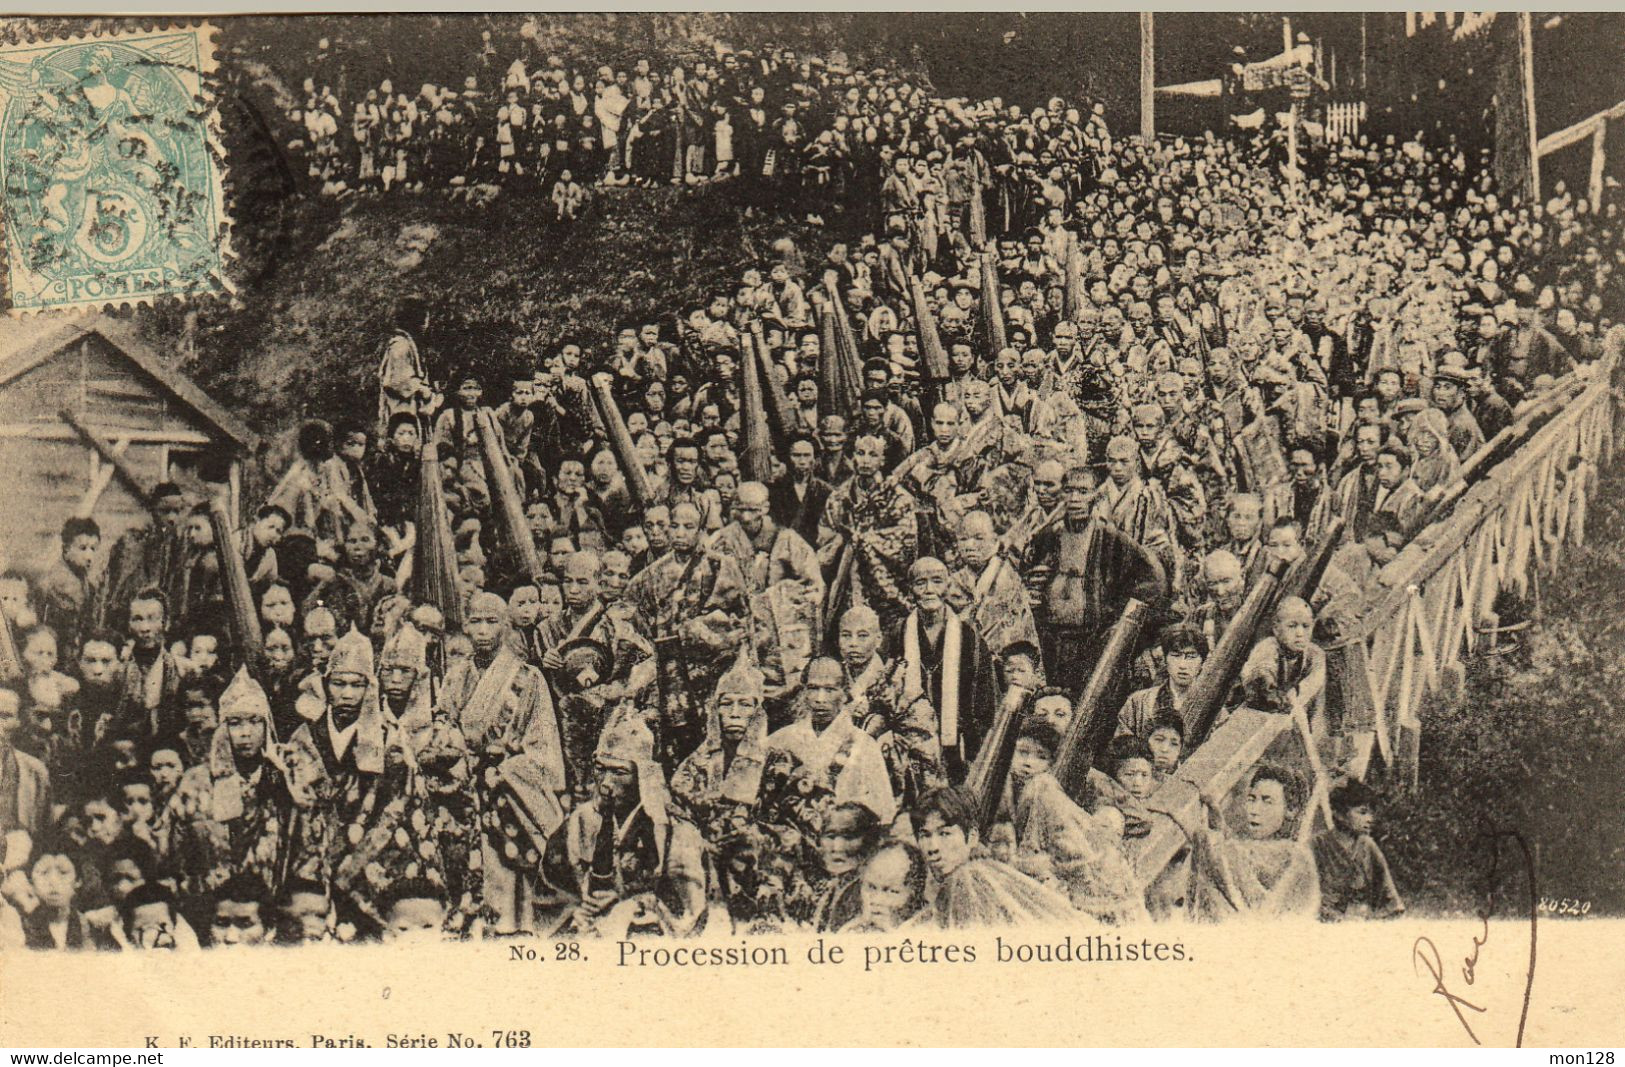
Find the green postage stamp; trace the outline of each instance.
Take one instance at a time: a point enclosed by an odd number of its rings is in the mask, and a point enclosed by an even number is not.
[[[4,232],[8,270],[7,303],[11,314],[153,303],[159,299],[226,293],[230,288],[225,270],[227,226],[216,115],[205,77],[214,69],[213,28],[206,25],[45,41],[0,48],[0,171],[4,184]]]

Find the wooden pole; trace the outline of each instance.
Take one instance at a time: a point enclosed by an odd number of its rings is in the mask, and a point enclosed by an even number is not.
[[[989,345],[992,350],[990,355],[994,357],[1008,345],[1007,335],[1000,298],[1000,292],[995,251],[983,251],[980,256],[981,301]]]
[[[1604,173],[1606,160],[1605,139],[1608,123],[1604,120],[1598,123],[1593,139],[1588,191],[1592,212],[1600,211],[1604,185]]]
[[[1538,143],[1533,75],[1533,48],[1532,15],[1528,10],[1518,14],[1519,24],[1519,59],[1521,70],[1520,79],[1524,111],[1528,127],[1529,175],[1529,187],[1526,192],[1530,201],[1538,201],[1540,196],[1540,157]]]
[[[765,341],[762,325],[759,319],[753,319],[750,324],[749,334],[754,346],[769,426],[775,442],[781,447],[787,447],[788,438],[798,429],[795,419],[796,412],[782,390],[773,374],[772,356]],[[820,361],[831,359],[832,353],[821,352]]]
[[[1360,87],[1362,91],[1367,89],[1368,54],[1368,36],[1367,13],[1362,12],[1360,16]]]
[[[1277,559],[1271,563],[1252,588],[1207,659],[1187,695],[1182,711],[1191,727],[1185,743],[1193,749],[1206,740],[1254,643],[1254,633],[1273,610],[1279,586],[1287,567]]]
[[[541,582],[544,573],[524,511],[524,507],[501,433],[491,410],[482,408],[477,411],[476,420],[483,456],[502,522],[506,541],[525,575],[535,582]]]
[[[1069,795],[1076,796],[1082,791],[1099,750],[1112,735],[1111,729],[1120,708],[1132,661],[1138,648],[1140,635],[1150,617],[1150,611],[1142,601],[1130,598],[1122,615],[1111,630],[1097,663],[1076,703],[1073,714],[1052,764],[1057,779]]]
[[[613,451],[620,464],[632,502],[640,511],[652,504],[652,492],[637,459],[635,448],[626,425],[613,396],[613,378],[607,373],[601,372],[594,375],[590,383],[592,395],[598,415],[606,430]]]
[[[1293,101],[1289,108],[1290,114],[1288,136],[1288,163],[1290,170],[1290,180],[1295,185],[1298,181],[1299,168],[1298,149],[1298,130],[1300,107],[1298,101]]]
[[[1155,138],[1155,81],[1154,58],[1154,17],[1152,12],[1142,11],[1140,15],[1140,134],[1143,141],[1150,142]]]
[[[457,584],[455,544],[445,500],[437,444],[431,440],[424,443],[421,450],[416,552],[413,569],[417,600],[435,605],[442,613],[447,633],[460,629],[462,625],[462,600]]]
[[[739,437],[740,445],[739,465],[744,479],[765,484],[771,479],[772,443],[764,406],[761,369],[756,356],[754,340],[749,333],[741,338],[743,345],[742,358],[739,362],[741,403]]]
[[[1011,686],[1001,703],[992,726],[983,742],[965,783],[965,790],[975,799],[979,830],[984,836],[990,831],[997,817],[1012,759],[1017,734],[1030,691],[1020,686]]]
[[[222,499],[210,500],[209,515],[215,549],[220,565],[220,577],[231,638],[238,657],[238,665],[254,667],[262,645],[262,636],[257,610],[236,535]]]

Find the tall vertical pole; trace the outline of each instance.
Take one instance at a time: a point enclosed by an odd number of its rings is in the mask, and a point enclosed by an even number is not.
[[[1522,72],[1523,105],[1528,127],[1529,175],[1530,187],[1526,194],[1532,202],[1539,200],[1541,187],[1539,170],[1540,162],[1538,142],[1533,75],[1532,13],[1526,11],[1519,14],[1519,56]]]
[[[1290,17],[1283,16],[1283,52],[1290,52],[1293,46],[1292,30]]]
[[[1367,36],[1367,14],[1363,11],[1360,16],[1361,46],[1360,77],[1360,87],[1363,92],[1367,87],[1368,41]]]
[[[1153,12],[1141,11],[1140,17],[1140,131],[1142,139],[1148,143],[1155,138],[1155,109],[1154,33]]]
[[[1298,154],[1298,128],[1301,111],[1299,101],[1293,100],[1289,108],[1290,116],[1290,123],[1288,131],[1288,162],[1291,173],[1289,177],[1291,182],[1296,185],[1298,178],[1299,159]]]
[[[1592,212],[1600,211],[1604,182],[1604,173],[1606,158],[1605,140],[1608,122],[1605,117],[1599,119],[1593,139],[1588,191]]]

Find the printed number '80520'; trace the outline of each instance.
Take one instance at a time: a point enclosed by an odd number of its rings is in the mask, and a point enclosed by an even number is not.
[[[1539,910],[1557,915],[1580,916],[1588,914],[1592,906],[1590,901],[1583,901],[1566,898],[1556,898],[1542,897],[1539,901]]]

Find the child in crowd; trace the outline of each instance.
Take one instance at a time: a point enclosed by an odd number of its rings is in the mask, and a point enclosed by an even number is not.
[[[116,942],[106,926],[91,922],[77,906],[81,881],[79,852],[64,838],[47,838],[37,846],[29,870],[29,882],[36,905],[21,921],[26,946],[32,950],[116,949]]]
[[[1102,772],[1092,772],[1090,778],[1096,792],[1095,815],[1111,819],[1113,825],[1118,825],[1123,838],[1145,837],[1151,830],[1149,814],[1142,803],[1154,793],[1159,783],[1150,746],[1145,739],[1134,735],[1123,735],[1112,740],[1101,763]]]
[[[1177,769],[1183,758],[1185,722],[1178,714],[1160,714],[1152,721],[1147,737],[1147,743],[1153,758],[1153,769],[1159,780],[1173,774]]]
[[[575,221],[585,201],[585,190],[581,184],[574,179],[570,170],[564,169],[560,174],[552,189],[551,198],[556,210],[557,221]]]
[[[1335,826],[1316,835],[1312,847],[1320,882],[1321,900],[1320,915],[1323,921],[1337,921],[1347,918],[1387,918],[1401,914],[1406,908],[1397,891],[1386,858],[1372,836],[1376,794],[1359,780],[1348,780],[1329,791]]]
[[[1300,597],[1288,597],[1282,600],[1276,611],[1271,635],[1258,642],[1243,666],[1241,676],[1248,706],[1260,710],[1288,714],[1299,708],[1309,711],[1324,691],[1326,676],[1325,653],[1312,640],[1314,617],[1309,605]]]
[[[57,635],[49,626],[37,626],[28,632],[21,649],[24,666],[28,674],[27,687],[31,710],[38,727],[45,728],[42,719],[48,720],[79,692],[80,686],[76,679],[57,670],[59,659]]]

